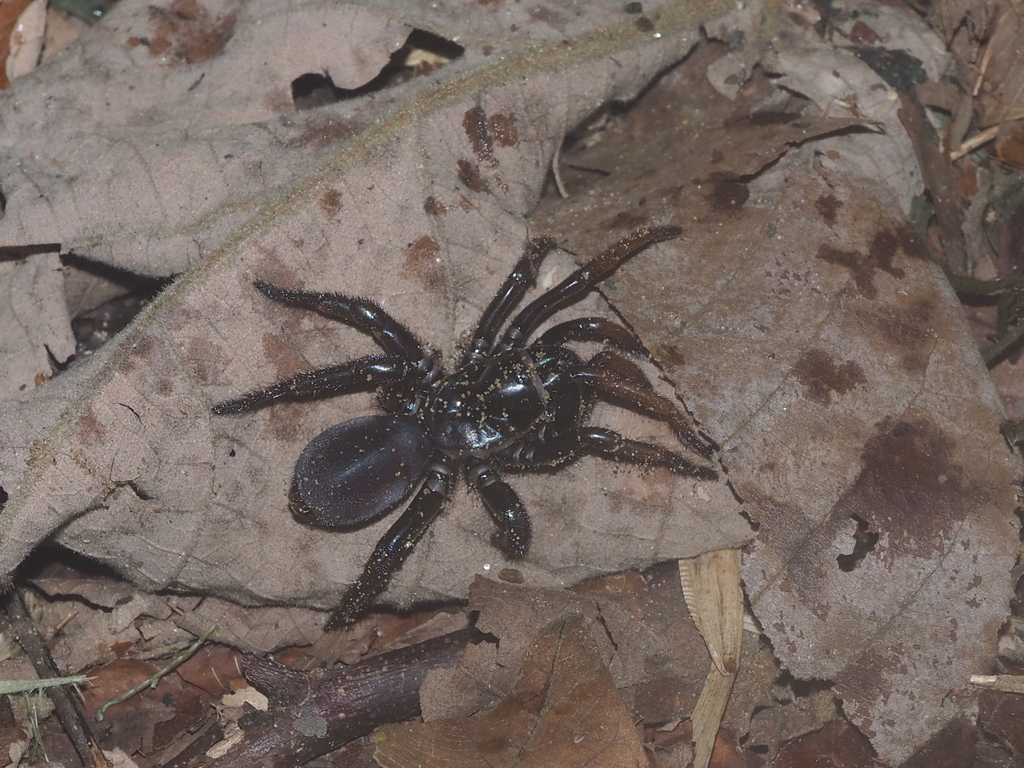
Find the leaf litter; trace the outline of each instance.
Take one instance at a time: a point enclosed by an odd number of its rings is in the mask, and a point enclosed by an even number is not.
[[[368,397],[279,407],[240,420],[217,420],[207,414],[210,403],[306,368],[361,355],[373,349],[357,335],[315,319],[265,306],[249,285],[257,277],[293,287],[333,288],[378,299],[449,355],[516,257],[528,232],[549,231],[583,260],[615,236],[647,221],[678,220],[689,228],[684,241],[645,253],[606,286],[605,294],[652,349],[667,381],[723,447],[723,461],[758,538],[745,559],[747,594],[781,660],[796,676],[833,680],[847,715],[870,736],[881,757],[898,763],[966,705],[943,697],[992,659],[1017,544],[1011,487],[1020,470],[997,438],[1001,409],[962,320],[954,296],[924,257],[899,210],[907,211],[917,171],[884,86],[862,63],[837,52],[799,50],[768,65],[791,91],[772,88],[756,72],[732,102],[711,92],[694,62],[664,77],[646,96],[661,109],[639,110],[590,134],[595,153],[561,157],[570,201],[521,220],[532,208],[560,138],[606,100],[633,96],[649,77],[690,48],[694,24],[670,7],[656,20],[659,38],[641,24],[623,25],[619,7],[522,21],[523,40],[489,25],[457,35],[466,54],[430,80],[421,77],[371,97],[320,109],[306,119],[289,112],[285,87],[308,63],[268,74],[261,100],[239,86],[226,56],[271,6],[204,6],[197,28],[231,30],[206,54],[171,44],[160,55],[127,42],[164,27],[128,5],[67,57],[110,67],[111,57],[131,55],[143,84],[161,81],[177,102],[149,91],[134,106],[116,104],[107,123],[81,81],[59,87],[91,131],[62,139],[87,159],[80,174],[48,172],[43,165],[5,174],[2,242],[59,244],[148,275],[196,267],[146,310],[134,327],[75,369],[39,389],[9,399],[0,411],[0,482],[11,495],[0,522],[0,565],[9,573],[39,541],[56,532],[58,541],[117,567],[145,588],[199,591],[241,602],[329,605],[380,534],[380,525],[339,540],[301,527],[283,511],[292,458],[320,430],[371,407]],[[695,488],[661,473],[615,470],[594,461],[546,479],[513,478],[541,532],[520,576],[531,586],[567,584],[601,571],[697,554],[743,542],[751,533],[724,486]],[[477,500],[461,495],[396,582],[392,598],[464,595],[471,573],[489,572],[500,560]],[[251,176],[203,163],[195,145],[166,150],[179,181],[156,184],[130,217],[119,184],[167,163],[147,150],[142,166],[120,154],[124,137],[157,116],[158,132],[197,144],[211,157],[245,149]],[[816,55],[849,91],[856,118],[815,115],[798,93],[819,81],[797,64]],[[368,10],[351,39],[380,41],[381,29],[455,29],[422,8],[412,17]],[[12,119],[12,136],[43,140],[27,130],[41,88],[12,91],[22,112]],[[225,104],[223,122],[204,125],[199,115],[221,114],[185,86],[209,84]],[[374,63],[351,82],[373,75],[404,38],[377,46]],[[266,647],[268,639],[240,628],[231,634],[246,647]],[[594,499],[593,509],[567,511],[563,500]],[[55,150],[26,142],[24,153],[53,158]],[[884,172],[851,172],[870,157]],[[135,136],[138,147],[160,144],[161,135]],[[575,51],[560,51],[560,38],[574,36]]]

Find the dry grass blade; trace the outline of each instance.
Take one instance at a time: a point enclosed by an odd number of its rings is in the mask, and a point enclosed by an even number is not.
[[[697,557],[679,561],[679,568],[683,594],[692,617],[706,644],[713,663],[701,694],[691,716],[695,749],[694,764],[696,768],[706,768],[710,761],[716,737],[739,666],[743,627],[743,596],[740,578],[741,552],[737,549],[726,549],[706,553]]]

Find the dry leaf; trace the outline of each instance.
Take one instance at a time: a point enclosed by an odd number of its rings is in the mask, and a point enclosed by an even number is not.
[[[708,768],[722,720],[739,667],[742,647],[744,602],[740,578],[741,554],[739,550],[718,550],[679,562],[680,578],[683,594],[691,615],[707,646],[712,662],[704,687],[691,715],[694,746],[694,768]]]
[[[617,768],[649,765],[630,715],[622,703],[583,617],[574,616],[557,621],[545,628],[527,650],[521,672],[512,693],[492,710],[467,720],[387,726],[377,731],[375,759],[387,768],[404,768],[408,766],[514,766],[559,767],[586,766]]]
[[[24,41],[19,31],[23,17],[27,16],[31,21],[36,18],[40,3],[35,3],[35,9],[31,0],[11,0],[0,5],[0,60],[4,65],[0,72],[0,88],[8,87],[12,79],[23,72],[24,57],[27,53],[20,53]],[[45,4],[42,4],[42,11],[45,16]]]
[[[74,354],[75,346],[67,311],[63,298],[64,279],[59,258],[55,251],[20,260],[0,260],[0,326],[4,329],[0,347],[0,397],[9,398],[32,389],[49,380],[54,371],[54,364],[63,364]]]
[[[663,592],[598,593],[537,589],[476,579],[470,594],[470,609],[479,612],[477,628],[500,639],[498,651],[482,647],[468,649],[459,671],[432,673],[425,683],[422,697],[424,718],[463,717],[495,704],[511,687],[534,632],[567,614],[580,614],[588,620],[601,656],[624,700],[635,717],[652,726],[675,720],[692,709],[705,678],[706,649],[687,612],[677,583]]]
[[[738,668],[743,628],[743,596],[740,581],[741,554],[739,550],[718,550],[679,562],[680,577],[683,594],[692,617],[708,648],[713,664],[723,675],[735,673]]]
[[[1018,3],[1008,2],[1000,5],[1000,13],[993,27],[993,33],[987,44],[988,65],[984,72],[982,87],[978,99],[979,127],[983,128],[1001,123],[1018,120],[1024,116],[1024,42],[1024,11]]]
[[[784,743],[780,749],[774,765],[778,768],[812,768],[812,766],[826,764],[835,768],[858,768],[873,764],[874,756],[870,745],[864,737],[842,719],[836,719],[827,724],[820,730]]]
[[[47,13],[45,0],[33,0],[22,11],[10,32],[9,49],[5,65],[5,74],[8,81],[31,72],[38,63],[44,40]]]

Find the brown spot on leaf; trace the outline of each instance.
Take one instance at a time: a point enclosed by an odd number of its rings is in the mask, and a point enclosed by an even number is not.
[[[862,322],[877,328],[879,332],[878,338],[891,344],[897,354],[901,355],[903,369],[910,374],[919,375],[924,371],[936,342],[936,332],[934,326],[935,305],[930,298],[922,298],[906,305],[893,308],[881,308],[876,312],[864,311],[861,315]]]
[[[321,209],[329,219],[335,219],[340,211],[342,206],[341,201],[341,195],[338,190],[331,188],[326,191],[321,197],[319,203]]]
[[[298,372],[309,368],[308,363],[290,341],[295,336],[284,336],[274,333],[265,333],[262,338],[262,346],[264,354],[272,367],[272,372],[267,372],[266,381],[278,381],[293,376]],[[268,409],[268,424],[276,439],[289,443],[299,442],[301,419],[296,417],[297,409],[307,409],[307,404],[290,402],[286,400]],[[283,325],[299,324],[300,318],[288,319],[286,314]]]
[[[543,23],[562,34],[564,34],[568,24],[568,19],[562,14],[543,6],[538,6],[530,10],[530,16],[531,20]]]
[[[831,227],[836,224],[838,211],[842,206],[842,202],[831,194],[819,196],[815,203],[815,207],[818,213],[826,224]]]
[[[133,373],[141,365],[145,366],[146,362],[154,352],[155,343],[153,337],[147,335],[133,348],[132,354],[126,357],[122,364],[122,373],[127,376]]]
[[[793,372],[799,382],[804,386],[807,397],[824,405],[829,405],[832,400],[832,393],[839,395],[845,394],[859,384],[865,384],[866,378],[862,369],[856,362],[850,361],[837,365],[835,360],[826,350],[812,349],[804,352],[793,367]]]
[[[519,570],[512,568],[503,568],[498,574],[499,579],[508,583],[521,584],[525,582],[525,579],[523,575]]]
[[[428,196],[424,202],[424,211],[429,215],[435,216],[444,215],[448,212],[448,208],[432,196]]]
[[[288,147],[301,148],[307,147],[318,149],[327,147],[345,140],[358,130],[357,125],[353,122],[323,115],[318,115],[310,119],[304,119],[304,130],[287,142]]]
[[[463,118],[463,128],[478,159],[492,168],[499,164],[493,153],[494,146],[515,147],[519,145],[519,139],[515,116],[507,113],[499,113],[488,118],[483,108],[478,105],[466,111]]]
[[[814,531],[789,557],[780,585],[784,590],[793,592],[818,619],[826,622],[835,605],[832,601],[837,589],[836,574],[842,572],[841,563],[828,543],[850,537],[849,541],[855,544],[857,531],[871,532],[872,544],[856,555],[866,561],[879,561],[887,570],[914,558],[933,562],[947,553],[962,524],[964,511],[978,505],[990,492],[967,481],[964,469],[953,460],[956,439],[923,416],[880,421],[876,435],[867,441],[860,455],[860,473],[821,523],[814,523],[797,510],[785,510],[785,517],[780,517],[780,510],[761,510],[769,520],[784,520],[790,529]],[[787,536],[786,528],[761,526],[758,537],[769,549],[783,543]],[[848,572],[851,578],[862,571],[859,565]],[[783,541],[772,541],[777,534]]]
[[[493,163],[493,145],[486,114],[482,106],[476,105],[465,112],[462,123],[464,130],[477,157],[483,162]]]
[[[921,240],[909,225],[905,225],[896,229],[885,228],[876,233],[869,248],[873,258],[880,263],[892,263],[897,250],[902,250],[907,257],[923,261],[929,260],[928,254]]]
[[[510,113],[496,113],[490,119],[490,123],[491,133],[496,144],[500,146],[514,148],[519,146],[519,138],[515,115]]]
[[[886,544],[875,549],[884,556],[899,557],[909,554],[927,559],[943,552],[956,528],[964,510],[977,503],[979,490],[967,487],[963,468],[952,461],[955,439],[922,417],[914,420],[883,421],[879,433],[867,442],[861,456],[863,471],[832,512],[835,519],[860,518],[881,535]]]
[[[907,231],[895,231],[887,228],[879,231],[873,239],[866,254],[838,249],[824,244],[819,247],[817,257],[821,260],[847,268],[852,273],[858,292],[867,298],[876,298],[877,289],[874,283],[874,275],[879,269],[898,279],[902,279],[905,275],[904,269],[895,266],[897,250],[903,250],[906,255],[918,258],[923,252],[917,239],[908,235]]]
[[[653,31],[655,27],[652,21],[645,16],[639,16],[634,23],[637,30],[643,33],[648,33]]]
[[[431,236],[423,236],[407,246],[405,254],[405,269],[430,291],[436,292],[440,289],[443,279],[438,266],[437,255],[441,249],[439,245]]]
[[[683,366],[686,362],[686,358],[683,352],[675,342],[669,341],[658,345],[654,351],[655,356],[659,361],[667,363],[675,367]]]
[[[175,0],[168,9],[150,6],[151,29],[149,51],[152,56],[166,56],[175,63],[193,64],[209,60],[219,55],[233,35],[238,16],[235,12],[211,18],[209,11],[195,0]]]
[[[710,190],[705,193],[705,198],[713,209],[724,212],[734,213],[740,209],[749,197],[749,190],[746,184],[740,182],[721,179],[715,179],[705,183],[710,184]]]
[[[83,446],[88,447],[94,447],[100,445],[104,442],[107,433],[107,429],[99,418],[98,419],[93,411],[89,411],[83,417],[79,423],[78,434],[79,438],[78,442]]]
[[[859,45],[870,46],[877,45],[880,38],[874,30],[862,21],[858,20],[852,26],[849,34],[852,41]]]
[[[458,168],[458,178],[462,184],[472,191],[477,192],[485,192],[489,191],[489,185],[486,179],[482,177],[478,166],[466,160],[460,160],[457,162]]]
[[[199,337],[191,337],[185,344],[185,357],[195,377],[204,384],[222,383],[224,374],[224,358],[228,356],[227,350],[220,350],[221,354],[214,354],[209,340]]]

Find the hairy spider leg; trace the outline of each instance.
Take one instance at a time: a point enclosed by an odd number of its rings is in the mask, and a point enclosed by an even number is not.
[[[348,588],[326,623],[327,630],[343,627],[352,623],[385,591],[393,575],[400,569],[411,552],[438,515],[449,495],[454,482],[451,460],[438,452],[433,457],[431,467],[421,488],[403,513],[378,542],[357,581]]]
[[[342,294],[279,288],[258,279],[253,285],[269,298],[293,306],[316,311],[331,319],[335,319],[373,336],[376,342],[388,353],[400,355],[418,365],[430,359],[423,346],[405,326],[393,318],[378,304],[366,298],[346,296]]]
[[[594,377],[579,377],[573,372],[568,378],[572,389],[563,389],[553,418],[524,443],[499,452],[495,460],[500,466],[520,471],[539,470],[573,462],[585,455],[595,455],[632,464],[664,466],[675,472],[705,480],[716,480],[719,474],[714,469],[698,465],[681,455],[657,445],[627,438],[611,430],[581,425],[595,394]],[[615,384],[635,392],[655,395],[642,371],[630,362],[607,350],[597,356],[602,362],[618,357],[616,365],[629,374],[609,376]],[[637,396],[639,403],[631,403],[642,413],[653,416],[661,415],[647,410],[641,394]],[[636,376],[642,377],[646,386],[631,384],[630,379]],[[623,397],[625,393],[617,390],[615,396]],[[572,390],[577,395],[573,398],[567,397]],[[586,365],[582,370],[588,373]]]
[[[543,345],[557,346],[569,341],[586,341],[610,344],[641,357],[648,357],[647,351],[635,333],[623,325],[601,317],[585,317],[567,321],[554,325],[538,337],[537,342]]]
[[[538,273],[539,266],[544,257],[556,247],[555,241],[547,236],[530,240],[523,254],[482,315],[473,336],[460,365],[465,365],[480,359],[491,348],[496,332],[511,310],[520,300],[535,280]]]
[[[444,373],[411,332],[376,303],[364,298],[354,298],[335,293],[324,293],[281,288],[257,279],[253,285],[270,299],[295,307],[316,311],[331,319],[337,320],[371,335],[388,355],[372,355],[345,363],[299,374],[264,388],[254,390],[239,398],[214,405],[213,412],[218,415],[235,414],[253,410],[281,399],[301,400],[376,389],[383,385],[406,382],[416,374],[429,384]]]
[[[653,389],[653,386],[643,371],[634,363],[610,350],[605,350],[598,353],[585,364],[588,370],[602,373],[647,389]]]
[[[523,559],[528,552],[532,537],[532,527],[530,518],[524,506],[516,493],[500,476],[488,462],[477,460],[471,460],[466,469],[467,479],[478,491],[498,530],[495,543],[500,550],[510,559]]]
[[[384,384],[401,382],[417,370],[415,363],[400,355],[375,355],[313,371],[299,373],[289,378],[261,389],[254,390],[234,400],[225,401],[214,406],[212,410],[214,414],[221,415],[237,414],[253,410],[281,399],[304,400],[355,392],[372,390]]]
[[[557,466],[577,460],[585,455],[595,455],[626,463],[649,466],[664,466],[677,473],[712,482],[718,478],[718,473],[714,469],[697,465],[684,457],[660,446],[627,438],[611,430],[594,427],[579,427],[565,432],[541,435],[537,441],[516,450],[510,465],[522,470],[539,469]]]
[[[593,360],[583,368],[570,374],[570,379],[590,388],[599,394],[621,399],[643,414],[666,421],[680,440],[696,453],[706,459],[711,459],[716,447],[698,435],[683,412],[669,399],[653,391],[650,382],[645,380],[644,385],[638,385],[618,371],[607,368],[611,355],[604,355],[601,360],[602,368],[592,367]],[[632,367],[643,377],[643,372],[621,357],[615,365]]]
[[[678,237],[682,232],[681,228],[672,226],[643,228],[623,238],[610,248],[575,271],[560,283],[547,291],[532,302],[515,317],[506,330],[499,348],[507,348],[523,345],[538,325],[555,312],[576,300],[615,271],[623,262],[653,244]]]

